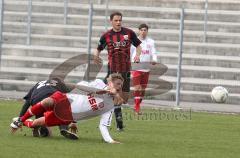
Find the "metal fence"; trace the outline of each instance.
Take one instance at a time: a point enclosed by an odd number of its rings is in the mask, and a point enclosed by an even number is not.
[[[181,79],[181,71],[182,61],[183,45],[183,39],[184,23],[184,15],[185,15],[184,11],[184,7],[182,7],[180,15],[180,22],[179,37],[179,47],[178,51],[179,55],[178,60],[177,78],[176,93],[176,106],[178,107],[180,103],[180,95]]]
[[[181,90],[180,92],[181,80],[181,72],[182,54],[183,40],[184,20],[184,9],[183,7],[180,13],[181,13],[180,25],[179,42],[179,54],[178,67],[177,76],[176,97],[176,104],[178,107],[180,100],[180,96]],[[31,45],[31,34],[32,14],[32,9],[33,3],[32,5],[32,0],[28,0],[27,20],[26,37],[26,45]],[[91,0],[89,0],[89,14],[88,33],[87,50],[90,55],[91,47],[92,27],[93,8],[93,4]],[[0,69],[1,67],[1,60],[2,52],[3,36],[2,38],[4,15],[4,0],[0,0],[0,51]],[[203,41],[207,43],[207,32],[208,12],[208,0],[205,0],[205,4],[204,23],[204,30],[203,28],[204,34]],[[63,24],[67,25],[68,23],[68,18],[69,0],[63,0]],[[108,23],[109,5],[109,0],[106,0],[105,3],[106,7],[105,12],[105,29],[109,28],[108,27]],[[102,4],[102,0],[98,0],[98,4]]]
[[[2,44],[3,40],[2,36],[3,30],[3,23],[4,19],[3,21],[4,16],[3,18],[4,13],[3,15],[4,7],[4,0],[0,0],[0,15],[1,13],[0,18],[0,71],[1,69],[2,54]]]

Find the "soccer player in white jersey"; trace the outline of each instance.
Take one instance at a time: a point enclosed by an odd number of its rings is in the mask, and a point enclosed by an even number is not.
[[[105,142],[110,143],[119,143],[111,138],[107,128],[111,123],[112,115],[114,108],[114,104],[118,104],[123,102],[122,95],[122,86],[124,80],[120,74],[115,73],[109,76],[107,86],[101,79],[97,79],[90,83],[83,81],[74,86],[79,89],[88,93],[87,95],[76,94],[70,93],[63,93],[58,91],[49,97],[43,100],[32,107],[18,120],[11,123],[12,132],[14,132],[24,124],[26,127],[33,128],[37,126],[48,126],[67,125],[74,121],[83,120],[91,118],[95,116],[101,115],[99,127],[100,131]],[[28,119],[29,118],[34,115],[43,114],[44,112],[44,116],[33,121]]]
[[[149,69],[144,67],[144,63],[150,63],[153,65],[155,65],[157,61],[157,57],[155,47],[154,40],[148,37],[148,28],[149,28],[147,24],[140,24],[138,28],[139,30],[139,34],[138,38],[140,39],[142,43],[141,42],[142,51],[140,57],[140,61],[142,66],[131,71],[132,78],[134,87],[134,100],[135,106],[134,104],[134,109],[137,114],[141,114],[140,109],[140,105],[144,96],[144,93],[148,83],[149,75]],[[134,61],[134,57],[136,53],[136,48],[133,46],[131,46],[131,58],[133,63]]]

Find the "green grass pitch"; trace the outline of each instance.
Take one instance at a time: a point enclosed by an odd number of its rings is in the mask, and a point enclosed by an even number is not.
[[[98,127],[99,118],[78,122],[79,134],[80,139],[75,141],[65,139],[59,133],[58,128],[54,128],[52,137],[48,138],[35,138],[31,136],[31,130],[24,127],[22,131],[18,131],[13,136],[9,132],[9,126],[11,119],[17,115],[21,106],[21,102],[13,101],[0,101],[0,158],[82,158],[102,158],[106,157],[117,158],[189,158],[235,158],[240,156],[240,119],[238,115],[198,113],[188,111],[184,112],[164,111],[148,109],[144,109],[145,115],[136,118],[129,107],[124,109],[124,122],[127,129],[123,132],[117,132],[115,128],[115,121],[113,120],[110,132],[113,138],[122,142],[122,144],[107,144],[102,141]]]

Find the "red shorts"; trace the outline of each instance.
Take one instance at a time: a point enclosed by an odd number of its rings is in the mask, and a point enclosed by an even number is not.
[[[72,116],[71,107],[70,103],[66,95],[67,94],[62,93],[58,91],[56,92],[50,96],[54,101],[54,106],[51,110],[44,113],[45,121],[46,126],[66,125],[71,123],[73,120]]]
[[[148,83],[149,76],[149,72],[139,71],[131,71],[132,78],[133,84],[134,86],[139,85],[140,85],[144,88],[146,88]]]

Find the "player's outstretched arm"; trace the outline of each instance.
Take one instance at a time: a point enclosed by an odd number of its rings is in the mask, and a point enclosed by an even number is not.
[[[136,47],[136,54],[134,58],[134,62],[139,63],[140,61],[140,56],[142,51],[142,47],[140,45]]]
[[[111,144],[123,144],[121,142],[114,140],[111,142],[109,143]]]
[[[112,138],[108,130],[108,128],[111,124],[112,117],[113,111],[112,109],[111,111],[109,111],[101,115],[101,117],[99,125],[99,129],[103,139],[106,143],[115,144],[119,144],[121,143],[113,139]]]
[[[80,90],[88,93],[103,94],[110,92],[108,90],[104,90],[96,88],[90,87],[91,86],[79,85],[75,85],[75,89],[76,88]]]
[[[77,122],[73,122],[69,124],[69,129],[71,133],[77,134],[78,130],[77,126]]]
[[[99,56],[101,51],[100,50],[96,50],[94,53],[94,55],[93,59],[95,64],[102,64],[102,60]]]
[[[108,91],[100,89],[95,88],[88,86],[83,85],[79,85],[71,83],[65,83],[65,84],[70,91],[71,91],[76,88],[82,91],[89,93],[103,94],[108,93]]]

